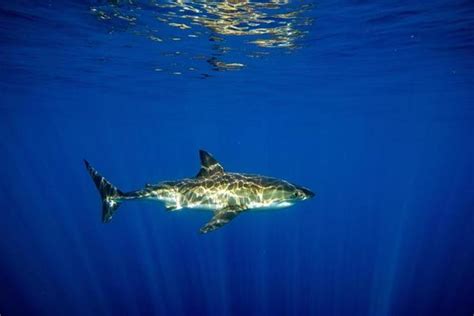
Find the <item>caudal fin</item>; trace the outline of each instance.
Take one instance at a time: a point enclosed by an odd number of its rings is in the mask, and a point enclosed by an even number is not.
[[[102,222],[105,223],[109,222],[112,218],[113,215],[120,205],[121,203],[120,197],[124,196],[122,192],[103,177],[90,165],[88,161],[84,160],[85,165],[100,194],[102,201]]]

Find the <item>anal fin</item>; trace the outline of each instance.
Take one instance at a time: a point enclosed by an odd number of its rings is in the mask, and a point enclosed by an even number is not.
[[[181,210],[181,208],[179,208],[175,205],[165,205],[166,212],[167,211],[171,212]]]
[[[233,219],[240,213],[244,210],[243,209],[233,206],[232,207],[228,207],[218,210],[215,211],[215,214],[208,223],[207,223],[200,229],[200,233],[207,233],[215,230],[223,226],[228,223]]]

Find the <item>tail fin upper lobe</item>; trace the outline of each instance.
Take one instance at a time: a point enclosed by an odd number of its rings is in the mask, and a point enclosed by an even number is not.
[[[124,196],[122,192],[103,177],[90,165],[88,161],[84,160],[85,165],[101,196],[102,202],[102,219],[103,223],[107,223],[111,220],[113,215],[120,205],[121,203],[120,197]]]

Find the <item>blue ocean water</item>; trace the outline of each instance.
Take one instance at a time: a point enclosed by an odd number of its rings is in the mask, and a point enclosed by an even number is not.
[[[0,2],[0,315],[472,315],[474,311],[474,4],[470,1],[295,1],[291,0],[153,1],[24,1]],[[286,179],[317,191],[316,198],[276,212],[244,213],[223,228],[202,236],[197,231],[212,215],[197,211],[167,212],[156,202],[124,203],[109,224],[101,223],[99,195],[83,165],[84,158],[123,191],[138,189],[149,183],[194,176],[199,168],[198,149],[210,151],[228,171],[262,174]]]

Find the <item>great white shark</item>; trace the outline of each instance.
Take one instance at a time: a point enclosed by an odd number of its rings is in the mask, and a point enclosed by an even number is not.
[[[221,227],[229,222],[242,212],[250,210],[275,209],[291,206],[297,202],[312,198],[315,194],[307,188],[293,184],[281,179],[257,175],[238,173],[226,172],[220,163],[210,154],[204,150],[200,150],[201,169],[196,176],[175,181],[166,181],[155,184],[148,184],[142,189],[124,193],[104,178],[90,165],[88,161],[84,160],[86,167],[100,194],[102,202],[102,222],[108,223],[122,202],[132,200],[154,200],[163,202],[167,211],[176,211],[186,208],[213,211],[214,217],[200,229],[200,233],[208,233]]]

